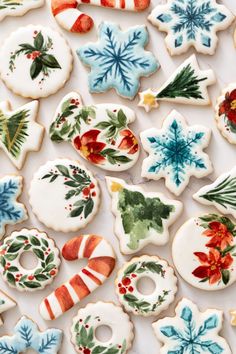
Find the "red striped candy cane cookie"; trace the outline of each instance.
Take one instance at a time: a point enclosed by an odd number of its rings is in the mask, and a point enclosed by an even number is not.
[[[65,29],[71,32],[81,33],[85,33],[91,30],[93,26],[93,22],[92,18],[85,14],[81,12],[78,8],[80,4],[89,4],[104,7],[123,10],[132,11],[141,11],[146,9],[150,5],[150,0],[51,0],[51,4],[52,12],[59,25]]]
[[[44,299],[40,305],[40,315],[46,320],[52,320],[58,317],[71,308],[81,300],[90,294],[98,287],[103,284],[113,271],[115,264],[115,254],[110,244],[102,237],[95,235],[82,235],[72,239],[65,244],[62,250],[62,254],[65,259],[69,261],[85,258],[88,258],[88,264],[80,271],[76,274],[67,282],[62,285]]]

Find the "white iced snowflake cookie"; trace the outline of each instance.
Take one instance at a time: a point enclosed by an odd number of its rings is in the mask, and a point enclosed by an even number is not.
[[[193,195],[193,198],[200,203],[206,205],[212,205],[219,210],[222,214],[231,214],[236,219],[236,166],[230,171],[225,173],[219,176],[212,184],[202,187],[198,192]]]
[[[16,302],[6,294],[2,291],[0,289],[0,314],[1,314],[12,308],[16,306]],[[3,321],[0,315],[0,327],[3,323]]]
[[[154,256],[143,255],[143,256],[133,258],[133,259],[125,264],[119,271],[115,282],[116,292],[120,302],[127,312],[131,312],[136,315],[147,316],[157,315],[166,309],[174,300],[177,289],[177,280],[172,267],[170,267],[166,261]],[[155,283],[155,290],[150,294],[142,294],[138,289],[138,281],[144,277],[148,277]]]
[[[0,0],[0,21],[4,19],[7,16],[22,16],[27,12],[32,9],[38,8],[42,6],[44,4],[44,0]]]
[[[155,90],[149,89],[139,93],[140,99],[139,106],[144,108],[148,113],[151,109],[159,107],[159,101],[166,101],[170,102],[194,105],[209,105],[210,103],[207,87],[215,83],[216,79],[213,70],[202,70],[200,69],[195,55],[192,55],[179,66],[165,83],[160,88]]]
[[[121,307],[111,303],[97,302],[89,304],[84,308],[79,309],[78,314],[73,319],[73,323],[71,329],[71,340],[74,345],[76,351],[81,354],[94,352],[95,353],[107,353],[126,354],[131,347],[134,336],[133,329],[133,325],[128,315],[123,311]],[[108,326],[112,332],[112,337],[104,342],[99,340],[96,336],[96,330],[101,326]]]
[[[224,6],[217,3],[216,0],[167,0],[166,5],[157,5],[148,18],[152,24],[158,27],[160,31],[163,31],[167,33],[165,40],[168,49],[171,55],[178,55],[187,51],[192,45],[199,53],[214,55],[218,40],[216,33],[218,31],[226,29],[232,22],[234,18],[233,14]]]
[[[96,104],[89,106],[83,106],[81,98],[79,94],[75,92],[71,92],[65,96],[59,104],[54,118],[50,128],[50,136],[53,141],[57,142],[66,141],[70,142],[76,151],[86,160],[100,168],[116,172],[126,170],[132,167],[137,161],[139,154],[139,144],[137,139],[133,132],[127,126],[135,120],[135,115],[134,111],[127,107],[122,105],[106,103],[104,104]]]
[[[115,217],[115,223],[114,230],[120,241],[120,249],[123,254],[132,254],[137,252],[148,244],[163,245],[167,243],[169,239],[168,227],[175,221],[182,211],[182,203],[178,201],[166,198],[163,194],[154,192],[145,192],[141,187],[134,185],[133,186],[126,184],[124,180],[111,177],[106,177],[107,186],[112,199],[112,211]]]
[[[59,250],[55,245],[54,240],[48,237],[48,235],[35,229],[21,229],[23,230],[13,232],[11,235],[5,238],[0,248],[0,271],[4,280],[8,283],[8,285],[15,288],[20,291],[35,291],[43,289],[49,284],[51,283],[57,274],[60,264]],[[26,252],[32,252],[37,258],[38,262],[35,268],[31,269],[26,269],[21,263],[21,255]]]
[[[5,152],[14,165],[19,169],[21,169],[24,163],[26,156],[29,151],[38,151],[40,147],[42,141],[44,128],[39,124],[35,122],[37,116],[38,110],[38,101],[33,101],[26,104],[17,109],[12,111],[9,101],[5,101],[0,103],[0,146]]]
[[[209,144],[211,134],[209,129],[201,125],[187,126],[186,122],[181,114],[174,110],[166,117],[163,123],[162,129],[151,128],[145,131],[140,134],[142,144],[144,149],[150,155],[143,161],[142,168],[142,176],[150,179],[157,180],[161,178],[165,178],[166,187],[173,193],[178,196],[182,193],[188,184],[191,176],[201,178],[212,172],[212,166],[209,157],[203,151]]]
[[[50,28],[37,25],[31,25],[19,28],[6,39],[1,48],[0,54],[2,59],[0,62],[0,74],[1,78],[10,90],[19,95],[25,97],[35,98],[46,97],[58,91],[65,83],[69,78],[72,67],[73,57],[70,49],[66,41],[61,35]]]
[[[100,199],[99,197],[100,193],[98,185],[96,180],[88,170],[77,162],[69,159],[57,159],[48,162],[39,168],[33,177],[31,184],[29,193],[30,197],[29,201],[34,212],[38,219],[48,227],[58,231],[68,232],[72,231],[76,231],[86,226],[93,218],[98,210]]]
[[[175,317],[166,317],[153,323],[153,327],[156,337],[163,345],[160,349],[159,354],[181,353],[191,354],[195,353],[218,354],[230,354],[232,353],[228,344],[224,338],[218,335],[222,328],[223,320],[223,312],[215,309],[208,309],[204,312],[200,312],[197,306],[191,301],[185,298],[183,298],[178,304],[175,310]]]
[[[234,250],[236,246],[236,224],[228,218],[217,214],[207,214],[195,218],[191,218],[180,227],[175,236],[172,246],[172,255],[175,266],[180,275],[190,284],[195,287],[204,290],[220,290],[225,288],[232,284],[236,281],[236,259]]]

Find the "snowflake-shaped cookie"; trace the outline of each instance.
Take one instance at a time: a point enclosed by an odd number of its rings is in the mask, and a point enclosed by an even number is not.
[[[182,353],[189,354],[201,353],[210,354],[230,354],[231,352],[228,344],[225,339],[218,334],[222,327],[222,321],[223,315],[222,311],[212,309],[208,309],[204,312],[200,312],[197,306],[189,300],[185,298],[183,298],[176,307],[176,317],[167,317],[158,321],[153,324],[154,331],[158,339],[164,344],[160,350],[160,354],[178,354]]]
[[[168,0],[166,5],[158,5],[152,12],[149,18],[153,25],[157,26],[160,31],[164,31],[168,33],[165,39],[166,43],[171,55],[177,55],[187,51],[190,46],[194,46],[197,51],[204,54],[214,54],[217,45],[218,39],[216,35],[217,31],[225,29],[230,25],[234,18],[233,14],[224,6],[217,4],[215,0]]]
[[[141,141],[145,150],[149,153],[149,157],[144,160],[142,166],[142,177],[146,177],[150,179],[158,180],[161,178],[166,178],[166,187],[176,195],[180,195],[188,184],[190,176],[194,175],[195,177],[200,178],[209,174],[212,170],[212,166],[208,156],[202,150],[208,146],[210,139],[210,133],[209,129],[199,125],[188,127],[182,115],[173,110],[165,120],[162,129],[158,130],[154,128],[149,129],[141,133]]]
[[[89,43],[81,47],[76,51],[83,63],[91,67],[91,71],[89,75],[89,86],[90,92],[104,92],[112,88],[116,90],[119,95],[131,99],[136,95],[139,87],[139,78],[143,76],[148,76],[155,72],[159,67],[159,63],[152,53],[143,50],[148,41],[148,33],[145,26],[135,26],[124,32],[115,24],[107,22],[103,22],[99,28],[99,41],[96,43]]]
[[[40,332],[35,322],[24,316],[23,315],[16,325],[14,329],[14,335],[10,336],[4,336],[0,338],[0,353],[13,354],[18,354],[23,353],[29,349],[33,349],[36,353],[45,354],[57,354],[60,348],[62,339],[62,331],[58,329],[51,328],[43,332]]]

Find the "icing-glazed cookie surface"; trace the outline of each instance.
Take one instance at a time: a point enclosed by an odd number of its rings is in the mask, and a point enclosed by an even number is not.
[[[157,315],[166,309],[174,300],[175,295],[177,291],[177,279],[174,273],[173,268],[169,266],[167,262],[155,256],[148,256],[144,255],[144,256],[134,258],[128,262],[119,270],[115,283],[117,296],[120,302],[127,312],[131,312],[136,315],[148,316]],[[150,294],[142,294],[138,289],[137,284],[139,280],[144,277],[148,277],[155,283],[155,290]]]
[[[36,8],[40,7],[44,4],[44,0],[0,0],[0,21],[4,19],[5,17],[10,16],[21,16],[23,15],[30,10]]]
[[[167,243],[169,239],[168,227],[175,221],[182,211],[182,203],[175,200],[167,199],[163,194],[154,192],[147,192],[139,186],[126,184],[124,180],[111,177],[106,177],[107,186],[112,199],[112,211],[115,217],[115,223],[114,230],[119,239],[121,252],[125,254],[131,254],[137,252],[148,244],[163,245]]]
[[[204,290],[220,290],[225,288],[232,284],[236,281],[236,260],[234,250],[236,243],[235,237],[236,233],[236,225],[229,218],[214,214],[207,214],[196,218],[192,218],[185,222],[177,232],[174,239],[172,247],[172,255],[175,266],[180,275],[190,284],[195,287]]]
[[[0,76],[10,90],[21,96],[35,98],[46,97],[58,91],[65,83],[69,78],[72,67],[73,60],[70,48],[65,40],[61,35],[50,28],[37,25],[31,25],[19,28],[6,39],[1,48],[0,54],[2,59],[0,63]],[[22,79],[24,83],[22,86]]]
[[[63,98],[58,107],[53,121],[50,127],[50,136],[53,141],[57,142],[66,141],[70,142],[76,151],[86,160],[100,168],[112,171],[120,171],[127,170],[135,164],[138,158],[140,149],[138,141],[133,132],[127,126],[135,120],[135,115],[134,111],[125,106],[116,104],[96,104],[89,106],[83,106],[80,95],[75,92],[71,92]]]
[[[0,289],[0,314],[1,314],[6,311],[16,306],[16,302],[12,299],[6,294],[2,291]],[[0,326],[3,325],[3,321],[0,315]]]
[[[30,203],[34,212],[40,221],[44,223],[48,227],[57,231],[61,231],[65,232],[74,231],[86,226],[94,217],[98,209],[100,191],[96,180],[88,170],[77,162],[69,159],[55,159],[57,160],[47,162],[46,164],[40,167],[33,177],[30,188]]]
[[[76,350],[79,354],[83,354],[90,349],[90,353],[95,352],[108,353],[127,354],[131,346],[134,335],[133,332],[133,325],[128,316],[122,309],[121,307],[112,303],[96,302],[97,303],[88,304],[85,308],[79,309],[78,314],[73,319],[73,324],[71,328],[71,340],[74,345]],[[112,332],[112,337],[108,340],[104,342],[97,339],[95,330],[101,326],[108,326]]]

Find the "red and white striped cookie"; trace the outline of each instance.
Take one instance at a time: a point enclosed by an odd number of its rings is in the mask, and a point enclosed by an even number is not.
[[[52,320],[58,317],[71,308],[81,300],[90,294],[98,287],[103,284],[113,271],[116,261],[114,252],[110,244],[102,237],[95,235],[82,235],[72,239],[65,244],[62,250],[62,255],[66,260],[70,261],[84,258],[88,258],[88,264],[68,281],[55,290],[55,291],[45,298],[40,305],[40,315],[46,320]]]

